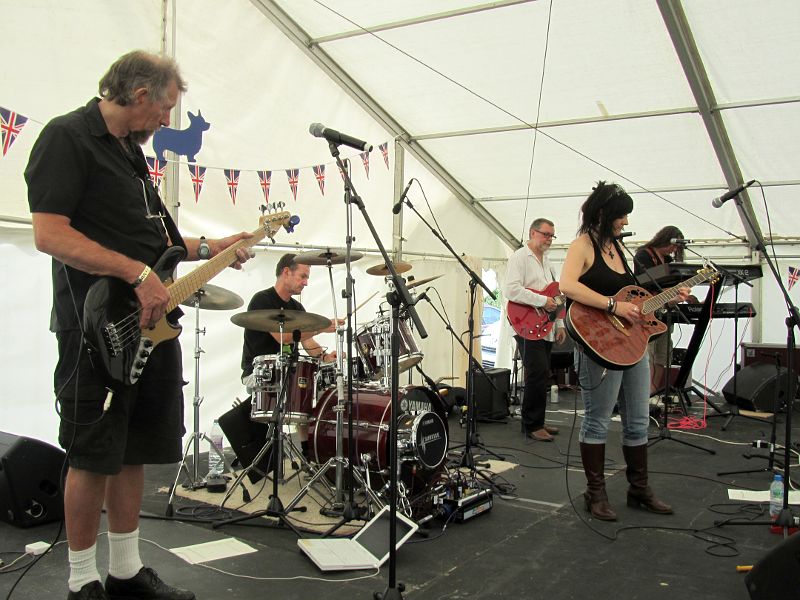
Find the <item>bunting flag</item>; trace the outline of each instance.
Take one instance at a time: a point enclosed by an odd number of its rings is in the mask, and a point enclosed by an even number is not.
[[[369,152],[363,152],[358,155],[361,157],[365,170],[367,178],[368,180],[369,178]]]
[[[788,290],[791,290],[793,286],[797,282],[800,277],[800,268],[796,267],[788,267],[789,274],[788,279]]]
[[[10,110],[0,107],[0,141],[2,144],[2,155],[5,156],[26,123],[28,118]]]
[[[324,197],[325,172],[325,164],[317,165],[312,167],[321,192]]]
[[[379,144],[379,148],[383,156],[385,164],[387,169],[389,169],[389,159],[388,146],[388,142],[383,142],[385,143]]]
[[[199,202],[199,197],[203,187],[204,179],[206,168],[195,164],[187,165],[190,173],[195,195],[196,203]]]
[[[295,201],[297,200],[297,191],[299,180],[299,169],[287,169],[286,172],[289,184]]]
[[[167,164],[167,160],[160,161],[155,157],[151,157],[147,156],[146,160],[148,167],[148,171],[152,184],[158,189],[163,181]]]
[[[230,169],[223,169],[224,173],[227,183],[228,190],[234,205],[236,204],[236,199],[237,191],[239,180],[240,170]]]
[[[269,203],[269,195],[271,180],[272,171],[257,171],[261,186],[264,196],[265,203]]]

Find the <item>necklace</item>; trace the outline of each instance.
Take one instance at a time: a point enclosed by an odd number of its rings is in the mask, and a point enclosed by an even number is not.
[[[615,256],[615,254],[613,250],[613,246],[611,246],[604,252],[606,252],[611,260],[614,260]]]

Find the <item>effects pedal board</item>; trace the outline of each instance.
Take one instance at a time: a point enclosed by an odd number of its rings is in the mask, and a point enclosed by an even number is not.
[[[477,490],[467,489],[461,497],[457,499],[444,498],[442,504],[446,517],[460,523],[490,511],[493,505],[493,495],[491,489]]]

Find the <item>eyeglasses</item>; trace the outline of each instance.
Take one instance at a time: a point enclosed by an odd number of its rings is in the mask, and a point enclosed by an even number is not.
[[[557,236],[553,233],[545,232],[539,231],[541,230],[534,229],[534,231],[538,233],[547,239],[557,239]]]

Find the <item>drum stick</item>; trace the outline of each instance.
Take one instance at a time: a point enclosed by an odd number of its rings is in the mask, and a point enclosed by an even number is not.
[[[372,299],[378,294],[378,291],[376,291],[372,294],[364,301],[354,309],[352,313],[350,313],[351,315],[356,312],[361,308],[363,307]]]

